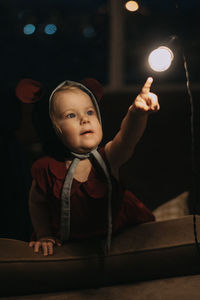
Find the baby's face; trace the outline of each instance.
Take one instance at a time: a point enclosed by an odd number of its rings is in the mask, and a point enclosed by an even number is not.
[[[78,88],[74,88],[73,90],[64,90],[57,92],[54,96],[53,104],[54,110],[53,119],[54,117],[54,124],[58,130],[60,136],[65,145],[72,151],[79,153],[86,153],[92,150],[98,146],[102,139],[102,129],[95,109],[93,105],[92,101],[89,96]]]

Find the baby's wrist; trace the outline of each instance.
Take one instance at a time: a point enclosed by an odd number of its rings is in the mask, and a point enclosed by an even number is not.
[[[142,111],[135,107],[133,103],[129,108],[128,111],[129,112],[133,115],[136,116],[148,116],[149,114],[150,113],[146,111]]]

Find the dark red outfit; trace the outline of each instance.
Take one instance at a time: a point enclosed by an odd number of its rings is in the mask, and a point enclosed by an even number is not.
[[[70,238],[81,239],[101,235],[107,233],[108,211],[107,186],[107,182],[104,174],[95,159],[92,163],[92,167],[87,182],[80,182],[75,179],[73,181],[71,191],[71,213],[70,234]],[[65,177],[67,172],[65,163],[58,161],[51,157],[46,156],[35,162],[32,167],[32,176],[37,185],[38,191],[44,195],[48,203],[49,211],[47,212],[50,224],[52,235],[59,237],[61,197],[61,193]],[[123,189],[119,182],[111,175],[112,187],[112,206],[113,232],[123,228],[128,225],[134,225],[150,221],[154,221],[154,217],[150,210],[129,191]],[[105,156],[104,148],[100,148],[99,152],[109,168],[109,166]],[[41,228],[42,235],[45,235],[44,228]],[[37,233],[37,237],[42,237],[39,231]],[[49,237],[49,231],[45,234]],[[38,221],[40,219],[38,215],[37,217]]]

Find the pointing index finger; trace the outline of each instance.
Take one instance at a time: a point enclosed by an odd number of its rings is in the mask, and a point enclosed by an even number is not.
[[[148,94],[150,92],[150,88],[152,84],[153,80],[153,78],[152,77],[148,77],[143,87],[142,88],[140,95],[141,94]]]

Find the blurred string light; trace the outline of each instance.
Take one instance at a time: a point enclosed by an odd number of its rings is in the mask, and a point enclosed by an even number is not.
[[[134,1],[128,1],[125,3],[125,7],[128,11],[133,12],[137,11],[139,9],[139,5],[138,2]]]
[[[57,30],[57,26],[54,24],[47,24],[46,26],[45,24],[44,30],[45,34],[50,35],[51,35],[55,34]]]
[[[26,24],[23,29],[24,34],[27,35],[31,35],[35,32],[36,28],[34,24]]]
[[[161,46],[151,52],[148,58],[148,61],[150,66],[154,71],[158,72],[162,72],[167,70],[171,65],[171,63],[174,57],[172,50],[170,48],[163,46]]]

